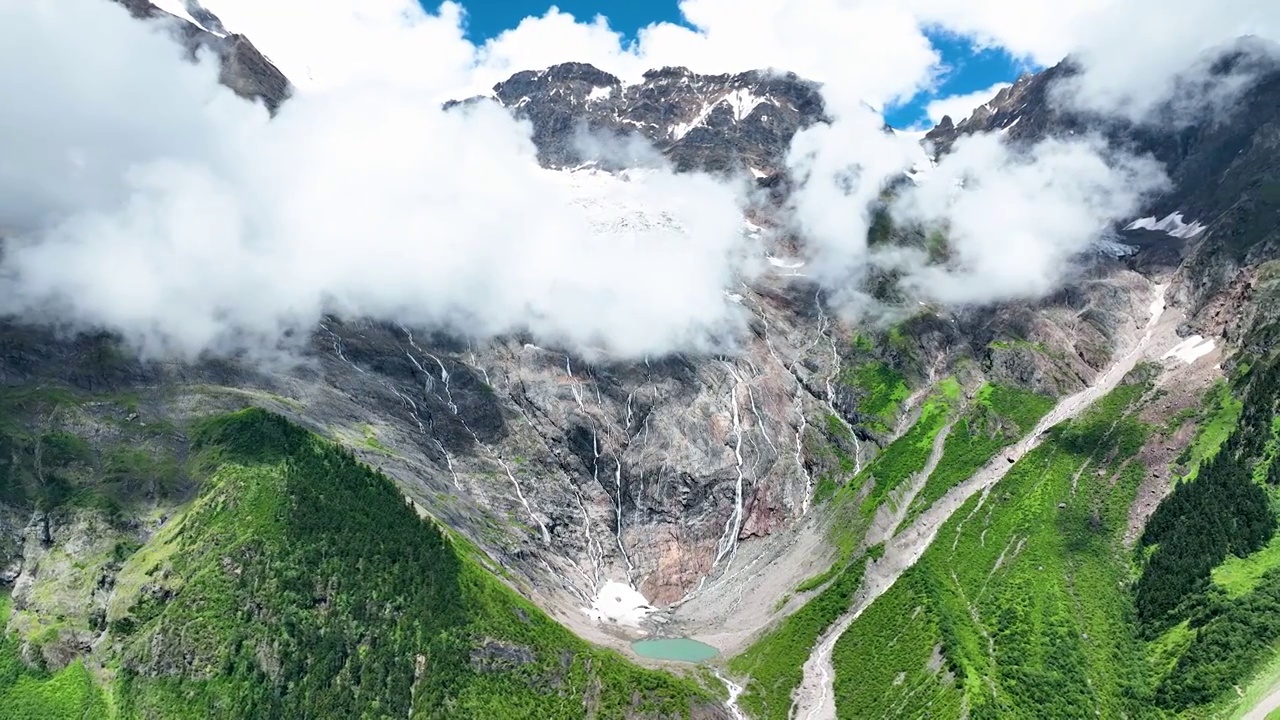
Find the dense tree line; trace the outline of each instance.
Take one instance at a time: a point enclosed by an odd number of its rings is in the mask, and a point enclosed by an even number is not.
[[[1264,462],[1268,444],[1271,440],[1276,399],[1280,394],[1280,362],[1269,359],[1260,361],[1238,382],[1237,391],[1244,402],[1238,423],[1216,455],[1203,464],[1194,480],[1181,483],[1160,505],[1147,524],[1141,543],[1143,547],[1156,546],[1145,564],[1135,589],[1136,610],[1146,636],[1152,637],[1188,616],[1188,605],[1209,588],[1211,571],[1231,553],[1242,557],[1264,546],[1276,532],[1276,516],[1267,490],[1253,480],[1259,462]],[[1273,468],[1262,468],[1267,479],[1280,479]]]
[[[1150,638],[1179,620],[1178,607],[1185,599],[1207,587],[1212,569],[1231,553],[1242,557],[1264,546],[1275,532],[1276,522],[1269,496],[1264,488],[1253,482],[1250,468],[1240,458],[1224,450],[1204,465],[1195,480],[1180,484],[1153,514],[1142,539],[1144,545],[1158,544],[1145,566],[1136,586],[1135,599],[1138,616]]]
[[[1224,445],[1222,452],[1231,454],[1246,461],[1255,462],[1263,458],[1267,444],[1272,436],[1272,425],[1276,416],[1276,405],[1280,395],[1280,357],[1269,357],[1255,362],[1239,381],[1237,391],[1244,403],[1237,428]]]
[[[1221,589],[1215,587],[1197,598],[1188,609],[1198,630],[1189,646],[1179,659],[1173,670],[1157,688],[1156,699],[1161,706],[1172,708],[1184,708],[1210,702],[1226,693],[1272,652],[1273,645],[1280,636],[1280,573],[1273,571],[1263,577],[1257,588],[1241,598],[1229,599]]]
[[[1274,463],[1276,402],[1280,395],[1280,363],[1274,358],[1260,358],[1236,380],[1234,390],[1242,404],[1238,422],[1216,454],[1202,464],[1193,480],[1181,482],[1156,510],[1146,528],[1140,545],[1151,550],[1135,588],[1135,606],[1141,632],[1151,640],[1184,620],[1191,631],[1190,643],[1155,687],[1155,701],[1164,708],[1183,709],[1208,703],[1227,694],[1265,658],[1280,635],[1280,572],[1270,571],[1251,591],[1234,598],[1212,582],[1212,570],[1231,554],[1243,557],[1266,546],[1276,532],[1276,512],[1267,485],[1280,484],[1280,464]]]

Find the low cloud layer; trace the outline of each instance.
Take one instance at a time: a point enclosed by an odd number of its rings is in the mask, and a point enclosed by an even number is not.
[[[645,144],[583,135],[577,143],[609,164],[643,165],[623,178],[601,173],[565,174],[538,168],[528,126],[486,102],[444,113],[439,101],[482,91],[511,72],[570,60],[590,62],[628,79],[665,64],[712,73],[775,66],[820,80],[833,122],[798,134],[787,163],[799,182],[788,217],[805,239],[809,273],[852,313],[867,301],[852,290],[868,268],[891,265],[918,296],[943,302],[976,303],[1037,296],[1056,287],[1068,259],[1112,222],[1129,219],[1165,180],[1150,160],[1120,155],[1092,138],[1013,151],[991,136],[968,139],[888,208],[897,221],[947,233],[954,252],[949,264],[929,266],[922,253],[879,251],[867,245],[873,207],[904,170],[930,165],[915,137],[885,133],[878,108],[930,91],[943,68],[924,31],[941,27],[1042,63],[1073,51],[1086,69],[1065,101],[1102,113],[1142,113],[1196,80],[1194,57],[1175,47],[1201,21],[1210,31],[1188,47],[1204,48],[1243,32],[1274,33],[1277,11],[1231,0],[1234,23],[1196,9],[1184,18],[1162,6],[1145,26],[1121,0],[968,4],[912,0],[891,6],[863,1],[683,0],[688,27],[658,23],[627,44],[602,18],[584,22],[553,9],[478,47],[464,39],[464,7],[446,2],[430,14],[410,0],[347,2],[208,0],[230,30],[245,33],[300,86],[276,118],[218,85],[215,59],[190,64],[164,22],[138,22],[108,0],[34,0],[0,6],[0,227],[8,233],[0,268],[0,312],[117,331],[149,355],[185,357],[275,344],[290,330],[307,330],[326,311],[438,326],[481,337],[527,329],[543,342],[622,357],[731,349],[745,326],[744,312],[724,292],[757,273],[759,252],[741,232],[746,185],[695,174],[676,174]],[[1228,86],[1214,84],[1191,93],[1201,99]],[[981,102],[982,98],[942,101],[938,108]]]
[[[1114,152],[1099,138],[1043,141],[1025,150],[1013,150],[993,134],[964,137],[932,173],[898,198],[891,208],[896,220],[945,234],[953,255],[946,264],[912,267],[905,282],[921,297],[944,303],[976,303],[1038,297],[1055,289],[1071,261],[1115,220],[1132,216],[1153,193],[1165,189],[1167,181],[1162,168],[1154,159]]]
[[[1246,35],[1280,42],[1280,4],[1250,0],[1223,0],[1216,2],[1145,0],[1100,3],[1070,34],[1078,35],[1078,43],[1071,53],[1084,70],[1073,82],[1062,100],[1076,107],[1106,114],[1118,114],[1140,122],[1166,102],[1174,102],[1184,119],[1225,100],[1246,85],[1250,78],[1239,75],[1213,80],[1208,73],[1213,63],[1205,54]]]
[[[6,107],[0,113],[0,195],[6,224],[18,227],[5,248],[0,312],[54,317],[117,330],[148,353],[183,356],[273,341],[288,329],[306,329],[327,311],[443,326],[479,336],[529,329],[545,342],[606,350],[620,356],[713,348],[740,328],[740,308],[724,298],[744,247],[738,187],[703,176],[652,168],[625,181],[606,175],[567,176],[538,167],[528,127],[490,103],[444,113],[426,91],[387,84],[353,85],[334,92],[299,93],[275,118],[217,85],[214,63],[185,64],[162,24],[134,22],[119,6],[99,0],[59,0],[57,15],[44,3],[5,4],[0,14]],[[90,59],[70,51],[83,46],[96,54]],[[38,82],[21,80],[34,66]]]
[[[1132,217],[1168,183],[1162,166],[1151,157],[1138,157],[1109,148],[1099,137],[1052,139],[1027,147],[1011,147],[998,134],[980,134],[962,138],[934,167],[911,134],[881,132],[879,116],[867,110],[840,115],[833,124],[804,131],[794,140],[788,164],[800,183],[792,201],[792,212],[807,244],[811,274],[829,290],[832,303],[850,317],[879,315],[885,311],[859,290],[868,272],[891,271],[900,277],[899,287],[913,299],[948,304],[978,304],[1039,297],[1055,290],[1066,277],[1072,261],[1117,221]],[[898,228],[912,228],[928,237],[945,238],[945,263],[925,248],[871,245],[869,236],[875,207],[882,207]],[[890,185],[914,169],[915,181],[886,193]]]

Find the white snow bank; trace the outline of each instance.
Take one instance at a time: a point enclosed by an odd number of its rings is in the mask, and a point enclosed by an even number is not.
[[[1139,247],[1117,242],[1109,239],[1101,239],[1094,242],[1093,246],[1099,252],[1115,258],[1123,258],[1138,253]]]
[[[641,621],[654,610],[642,594],[628,584],[612,581],[608,581],[600,588],[591,608],[583,610],[589,617],[598,622],[605,622],[634,627],[639,627]]]
[[[743,89],[738,89],[728,94],[724,99],[730,106],[734,114],[735,121],[740,121],[745,119],[757,106],[768,101],[768,99],[756,96],[749,90]]]
[[[702,126],[709,115],[722,103],[728,106],[733,116],[734,122],[739,122],[746,119],[759,105],[773,102],[770,98],[757,96],[745,89],[737,89],[706,102],[689,122],[676,124],[671,130],[672,140],[679,140],[696,128]]]
[[[1199,335],[1192,335],[1175,346],[1165,354],[1163,358],[1175,357],[1190,365],[1199,358],[1213,351],[1215,344],[1213,338],[1204,338]]]
[[[596,101],[606,99],[610,97],[613,91],[613,86],[606,86],[604,87],[597,87],[592,89],[588,96],[588,101]]]
[[[795,269],[804,267],[805,263],[804,261],[783,259],[769,255],[765,258],[771,266],[784,269]]]
[[[215,32],[205,27],[192,16],[187,10],[183,0],[151,0],[153,4],[162,11],[186,21],[200,29],[210,33],[219,37],[226,37],[220,33]]]
[[[1197,222],[1193,222],[1189,224],[1184,221],[1182,213],[1175,212],[1158,221],[1154,216],[1139,219],[1126,226],[1125,230],[1143,229],[1164,232],[1172,237],[1183,238],[1190,238],[1202,232],[1207,227]]]

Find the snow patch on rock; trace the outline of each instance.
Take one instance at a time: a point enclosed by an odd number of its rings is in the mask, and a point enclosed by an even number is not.
[[[1132,230],[1143,229],[1162,232],[1177,238],[1189,238],[1199,234],[1207,228],[1198,222],[1185,223],[1182,212],[1175,212],[1158,221],[1154,216],[1138,219],[1126,226],[1124,230]]]
[[[610,580],[604,584],[597,593],[591,608],[583,608],[584,612],[594,621],[639,628],[643,619],[655,610],[641,593],[630,585]]]
[[[771,266],[783,269],[797,269],[805,266],[805,261],[785,259],[770,255],[765,258]]]
[[[1216,345],[1212,338],[1205,338],[1197,334],[1187,338],[1168,351],[1162,358],[1176,358],[1188,364],[1192,364],[1199,358],[1212,352]]]
[[[184,0],[152,0],[152,4],[164,12],[179,18],[204,31],[219,37],[225,37],[225,35],[206,27],[193,17],[186,7]]]

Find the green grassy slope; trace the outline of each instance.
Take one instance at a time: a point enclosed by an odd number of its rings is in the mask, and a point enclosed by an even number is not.
[[[718,705],[718,700],[695,680],[635,666],[618,654],[584,643],[482,568],[475,547],[450,537],[417,515],[389,479],[355,460],[352,455],[273,414],[253,409],[206,421],[192,432],[191,475],[204,483],[197,498],[122,565],[107,614],[108,639],[90,659],[105,668],[105,695],[78,661],[53,676],[27,669],[16,658],[17,637],[7,636],[0,645],[0,699],[20,698],[0,705],[0,717],[188,718],[195,717],[507,718],[682,718]]]
[[[847,609],[861,581],[865,564],[859,560],[845,566],[836,573],[835,580],[799,610],[784,620],[753,644],[748,650],[732,659],[729,664],[730,671],[736,675],[748,677],[739,705],[759,720],[786,720],[790,709],[792,693],[802,680],[802,668],[817,640]]]
[[[833,521],[830,537],[839,550],[833,567],[795,588],[798,593],[821,590],[800,609],[756,641],[749,649],[732,660],[728,668],[738,677],[747,678],[741,704],[758,719],[786,719],[791,703],[791,694],[801,680],[802,668],[816,639],[845,612],[860,581],[865,564],[856,554],[869,521],[889,493],[926,465],[935,440],[948,421],[964,410],[957,426],[963,423],[963,436],[958,438],[956,427],[944,445],[944,456],[923,490],[935,500],[1031,427],[1051,406],[1052,400],[1019,390],[987,385],[978,391],[970,404],[962,403],[960,386],[948,380],[925,402],[914,425],[876,457],[861,473],[838,488],[831,506]],[[864,497],[861,492],[868,482],[870,489]],[[874,557],[878,547],[867,550]]]
[[[888,432],[895,422],[902,404],[910,396],[910,391],[903,376],[883,362],[871,360],[846,369],[842,374],[841,382],[855,389],[859,393],[858,412],[866,425],[879,432]]]
[[[1052,398],[1012,387],[984,384],[978,391],[963,417],[958,420],[946,440],[942,459],[913,502],[906,523],[928,508],[954,486],[970,477],[1000,451],[1033,429],[1038,421],[1053,407],[1054,402]]]
[[[922,559],[888,592],[864,612],[835,646],[836,694],[839,717],[959,717],[966,712],[972,717],[1116,717],[1127,710],[1134,677],[1129,658],[1136,639],[1128,628],[1122,585],[1125,578],[1113,555],[1142,470],[1125,462],[1145,440],[1146,430],[1124,414],[1145,388],[1129,385],[1114,392],[1079,421],[1057,429],[1037,450],[1029,454],[985,497],[974,497],[951,518]]]
[[[925,466],[935,437],[945,424],[950,410],[950,398],[944,395],[927,401],[920,417],[910,430],[880,453],[857,477],[849,478],[835,491],[831,506],[831,540],[838,548],[837,559],[828,570],[802,583],[796,592],[819,591],[792,615],[785,618],[758,639],[745,651],[730,661],[729,670],[736,676],[746,679],[740,705],[759,720],[786,720],[791,704],[791,694],[802,680],[802,668],[818,638],[846,611],[860,583],[865,564],[858,554],[858,548],[876,506],[891,489]],[[871,489],[867,497],[861,498],[858,490],[869,481]]]
[[[19,641],[12,635],[0,633],[0,718],[7,720],[99,720],[108,716],[110,711],[107,697],[80,660],[54,673],[29,667],[22,662]],[[9,617],[10,601],[7,595],[0,595],[0,617]]]
[[[1129,508],[1146,471],[1135,456],[1152,430],[1136,419],[1135,407],[1147,388],[1137,382],[1119,387],[1077,420],[1054,429],[1040,447],[1022,459],[987,496],[974,498],[951,518],[922,559],[852,625],[834,648],[838,717],[1082,717],[1232,717],[1246,701],[1235,688],[1249,688],[1247,698],[1259,695],[1250,678],[1270,684],[1269,660],[1280,650],[1280,554],[1276,549],[1276,417],[1280,395],[1280,362],[1260,360],[1229,396],[1222,386],[1209,391],[1192,449],[1177,461],[1187,477],[1156,510],[1136,550],[1123,544]]]

